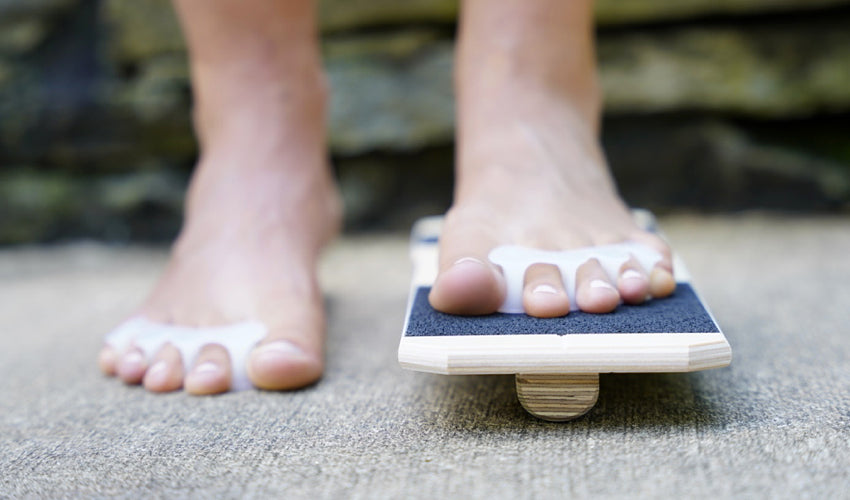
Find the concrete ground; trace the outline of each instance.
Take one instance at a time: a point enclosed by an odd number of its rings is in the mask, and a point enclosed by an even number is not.
[[[448,377],[403,371],[395,361],[407,291],[409,270],[404,235],[346,237],[328,253],[323,269],[330,310],[327,375],[318,386],[294,393],[243,392],[214,397],[188,397],[181,393],[156,396],[99,375],[94,361],[102,336],[141,300],[166,258],[162,249],[108,247],[89,243],[55,247],[7,249],[0,252],[0,498],[67,497],[488,498],[643,497],[664,498],[849,498],[850,486],[850,219],[747,215],[716,217],[681,216],[662,220],[662,226],[688,264],[696,283],[732,343],[734,359],[730,368],[690,374],[605,375],[598,405],[585,419],[563,424],[544,423],[526,414],[515,400],[512,376]]]

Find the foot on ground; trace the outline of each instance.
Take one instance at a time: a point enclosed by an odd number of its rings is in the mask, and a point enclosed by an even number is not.
[[[159,323],[196,327],[228,325],[248,320],[262,322],[269,334],[249,355],[247,373],[257,388],[276,390],[295,389],[315,382],[322,374],[325,321],[322,296],[317,283],[316,266],[321,248],[337,233],[340,219],[339,201],[324,154],[323,105],[276,108],[274,99],[257,92],[256,107],[249,96],[240,98],[239,107],[216,125],[206,127],[203,114],[199,134],[205,149],[188,192],[185,223],[164,273],[148,298],[135,314]],[[150,361],[134,346],[121,353],[106,345],[98,356],[101,370],[130,384],[141,384],[153,393],[182,389],[193,394],[210,394],[228,391],[231,381],[231,360],[221,344],[204,345],[192,366],[184,366],[177,348],[167,343]]]

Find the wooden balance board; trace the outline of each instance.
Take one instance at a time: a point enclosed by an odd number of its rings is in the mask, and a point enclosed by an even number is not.
[[[561,421],[574,419],[589,411],[597,401],[600,373],[688,372],[727,366],[731,360],[731,348],[710,312],[693,288],[682,260],[674,254],[674,269],[677,287],[672,297],[650,301],[638,306],[621,305],[610,314],[592,314],[575,311],[561,318],[537,318],[522,314],[497,313],[485,316],[461,316],[445,314],[434,310],[428,302],[428,294],[438,272],[438,240],[442,223],[442,217],[431,217],[418,220],[412,231],[411,252],[413,276],[405,323],[399,347],[398,358],[402,368],[425,372],[452,375],[515,374],[518,400],[529,413],[544,420]],[[648,212],[636,211],[634,215],[643,227],[654,230],[654,219]]]

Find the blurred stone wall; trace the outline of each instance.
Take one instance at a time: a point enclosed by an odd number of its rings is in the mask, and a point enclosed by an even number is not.
[[[850,67],[850,0],[598,0],[599,54],[606,105],[604,144],[624,194],[631,203],[660,210],[681,207],[704,209],[770,208],[846,210],[850,205]],[[168,0],[0,0],[0,243],[23,242],[82,236],[117,240],[170,238],[179,225],[183,190],[196,153],[189,116],[191,101],[183,41]],[[330,142],[346,200],[349,227],[402,226],[420,213],[444,211],[450,198],[453,121],[451,82],[452,44],[458,5],[452,0],[325,0],[320,3],[324,49],[332,92]]]

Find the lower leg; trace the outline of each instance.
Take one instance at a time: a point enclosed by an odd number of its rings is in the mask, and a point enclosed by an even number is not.
[[[339,205],[325,153],[324,125],[325,93],[312,2],[282,1],[175,0],[189,48],[195,105],[195,124],[202,152],[187,195],[185,223],[164,274],[139,313],[154,321],[189,326],[212,326],[247,320],[259,320],[268,327],[268,336],[253,354],[248,370],[255,385],[272,389],[294,388],[312,382],[321,375],[324,317],[315,272],[317,252],[339,229]],[[184,367],[172,346],[163,347],[150,368],[136,350],[118,354],[107,348],[101,354],[101,367],[108,373],[116,373],[129,383],[142,383],[153,391],[174,390],[183,385],[194,394],[227,391],[231,361],[219,345],[204,346],[194,366]]]
[[[534,2],[466,0],[463,7],[456,67],[456,89],[458,98],[457,167],[455,202],[447,217],[441,245],[440,272],[430,299],[436,309],[461,314],[486,314],[498,308],[505,296],[503,278],[487,260],[487,254],[495,245],[516,244],[556,250],[634,240],[656,247],[666,257],[657,270],[641,269],[633,262],[627,263],[619,279],[612,283],[593,259],[579,269],[578,306],[588,312],[610,312],[621,300],[640,302],[649,294],[665,296],[673,289],[668,249],[661,240],[638,229],[617,193],[598,142],[600,103],[593,39],[592,1],[539,0]],[[565,315],[570,306],[558,271],[550,266],[532,266],[527,274],[524,300],[528,313],[540,316]]]

